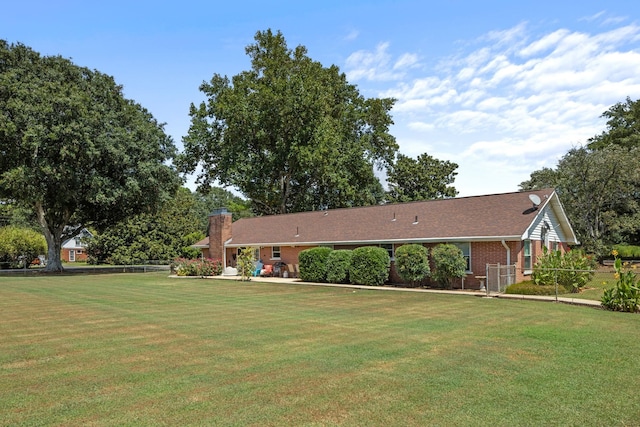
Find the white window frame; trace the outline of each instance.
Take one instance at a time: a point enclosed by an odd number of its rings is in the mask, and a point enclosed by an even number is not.
[[[271,259],[274,260],[281,260],[281,246],[272,246],[271,249]],[[277,247],[277,251],[276,249]]]
[[[524,239],[523,242],[523,267],[525,271],[525,274],[530,274],[532,270],[532,242],[530,239]]]
[[[454,246],[458,247],[462,252],[464,257],[467,264],[466,273],[469,273],[468,274],[472,272],[471,267],[471,242],[453,242]],[[468,249],[468,253],[465,253],[465,248]]]

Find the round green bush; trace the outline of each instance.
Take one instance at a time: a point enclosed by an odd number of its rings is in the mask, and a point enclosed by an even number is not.
[[[422,280],[430,275],[430,270],[427,247],[417,244],[407,244],[396,249],[395,254],[395,268],[397,273],[403,281],[407,282],[413,286],[419,284]]]
[[[329,255],[327,259],[327,281],[330,283],[349,283],[349,273],[352,257],[352,250],[334,250]]]
[[[42,234],[28,228],[23,228],[15,226],[8,226],[4,227],[0,227],[0,268],[16,268],[29,267],[31,262],[39,255],[47,253],[47,246],[45,238]]]
[[[457,246],[450,244],[440,244],[431,249],[431,253],[434,264],[434,271],[432,276],[439,284],[448,289],[452,288],[452,282],[454,278],[460,278],[465,276],[467,263],[462,252]]]
[[[385,249],[378,247],[369,247],[361,247],[353,250],[350,271],[350,280],[352,284],[375,286],[383,285],[387,280],[389,276],[390,259],[388,253]]]
[[[329,255],[333,250],[328,247],[314,247],[300,252],[298,257],[300,273],[300,278],[302,281],[315,282],[327,282],[327,260]]]

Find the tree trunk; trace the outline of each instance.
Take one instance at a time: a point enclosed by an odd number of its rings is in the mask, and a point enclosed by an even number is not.
[[[63,271],[61,259],[62,233],[64,229],[64,224],[56,227],[52,230],[45,216],[44,209],[41,203],[37,202],[36,205],[36,212],[39,224],[40,224],[47,243],[47,263],[44,271],[55,272],[59,272]]]
[[[63,271],[63,267],[61,261],[61,247],[62,243],[60,234],[56,235],[52,234],[49,229],[44,229],[45,238],[47,242],[48,249],[47,254],[47,263],[44,271],[59,272]]]

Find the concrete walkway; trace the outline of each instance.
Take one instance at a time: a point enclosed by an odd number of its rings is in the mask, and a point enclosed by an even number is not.
[[[601,307],[600,301],[566,297],[544,296],[491,293],[488,296],[485,291],[471,290],[453,290],[435,289],[409,288],[386,286],[372,286],[340,284],[305,282],[295,278],[267,277],[252,277],[251,281],[255,282],[272,283],[278,283],[296,285],[330,287],[382,291],[430,293],[473,296],[535,301],[546,302],[557,302],[567,304],[585,306],[597,308]],[[240,281],[239,276],[216,276],[210,278]]]

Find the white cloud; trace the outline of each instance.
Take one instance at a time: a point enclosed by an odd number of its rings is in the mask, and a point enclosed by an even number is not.
[[[344,40],[348,41],[352,41],[357,39],[360,33],[358,32],[360,31],[353,29],[355,30],[351,30],[344,38]]]
[[[393,62],[392,55],[387,52],[390,45],[387,41],[377,45],[375,51],[360,50],[353,53],[346,59],[346,73],[349,79],[355,81],[363,79],[374,81],[390,81],[403,79],[406,75],[407,71],[419,65],[419,59],[418,55],[411,53],[407,53],[400,55],[398,59]]]
[[[605,15],[606,11],[603,10],[593,15],[584,17],[579,19],[580,21],[584,21],[591,22],[599,19]]]
[[[565,29],[561,29],[551,33],[532,43],[520,50],[519,54],[524,57],[528,57],[534,55],[539,54],[552,48],[558,45],[558,43],[564,39],[569,32],[569,31]]]
[[[544,166],[551,167],[572,147],[586,142],[588,138],[603,131],[605,120],[600,117],[605,110],[628,97],[640,99],[640,27],[634,24],[621,26],[604,31],[588,33],[561,28],[542,34],[536,34],[523,23],[510,29],[492,32],[478,38],[482,44],[465,47],[467,51],[441,60],[430,73],[415,67],[418,57],[405,52],[394,59],[388,43],[380,44],[374,52],[362,51],[354,53],[348,62],[351,74],[372,80],[403,78],[395,86],[381,92],[380,96],[397,98],[393,112],[395,122],[404,122],[408,133],[397,136],[402,151],[415,155],[424,151],[426,139],[431,150],[460,165],[459,178],[468,189],[459,188],[462,195],[477,194],[494,190],[487,188],[483,191],[470,189],[482,185],[481,175],[487,177],[486,186],[495,186],[496,170],[504,171],[505,179],[511,179],[512,190],[533,171]],[[589,17],[590,22],[607,18],[605,12]],[[404,77],[398,70],[412,73]]]
[[[409,128],[420,132],[429,131],[433,130],[435,126],[433,125],[435,124],[420,122],[412,122],[408,124]]]
[[[415,66],[418,62],[418,55],[414,54],[405,53],[397,60],[393,66],[393,70],[411,68]]]

